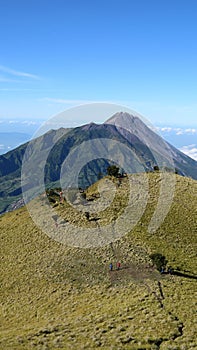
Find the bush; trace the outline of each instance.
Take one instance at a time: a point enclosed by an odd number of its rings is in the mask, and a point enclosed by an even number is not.
[[[107,174],[110,176],[118,177],[120,176],[119,169],[120,171],[119,167],[116,166],[116,165],[112,165],[108,167],[107,170]]]
[[[153,253],[155,254],[151,254],[150,257],[154,265],[156,266],[157,270],[161,271],[161,269],[166,267],[168,261],[167,260],[162,254],[158,253]]]

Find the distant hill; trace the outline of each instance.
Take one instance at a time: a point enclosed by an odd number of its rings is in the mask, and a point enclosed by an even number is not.
[[[147,206],[144,213],[136,226],[123,237],[103,247],[84,249],[76,248],[61,244],[50,238],[35,225],[25,207],[0,216],[0,281],[0,348],[20,350],[33,349],[56,349],[91,350],[101,348],[105,349],[160,350],[172,349],[177,350],[185,349],[187,350],[196,349],[196,317],[195,298],[197,274],[196,265],[197,238],[196,234],[197,182],[189,178],[176,175],[176,186],[173,202],[163,223],[154,234],[148,232],[148,224],[158,202],[159,175],[157,172],[141,175],[149,179],[149,196]],[[100,226],[108,224],[122,210],[128,193],[127,178],[122,179],[121,184],[118,188],[118,179],[112,179],[118,193],[110,208],[94,215],[98,216]],[[93,228],[96,224],[94,220],[88,220],[86,216],[73,208],[65,201],[54,208],[61,224],[61,219],[66,219],[70,223]],[[168,261],[167,267],[172,266],[173,274],[160,274],[153,265],[149,255],[160,252]],[[86,190],[86,195],[93,198],[104,179],[101,180]],[[51,228],[55,236],[57,229],[55,223]],[[38,198],[34,198],[32,205],[38,206]],[[121,266],[118,271],[115,264],[120,261]],[[109,272],[109,265],[112,261],[114,268]],[[50,198],[56,199],[55,192]]]
[[[197,162],[182,153],[172,146],[164,142],[164,140],[152,130],[140,119],[127,113],[119,112],[103,124],[99,125],[94,123],[71,129],[64,129],[52,130],[40,137],[32,141],[28,144],[24,144],[4,155],[0,156],[0,213],[11,210],[17,205],[17,201],[21,201],[21,168],[24,155],[31,161],[25,172],[25,184],[24,188],[31,188],[31,182],[36,182],[36,193],[39,194],[39,187],[42,180],[41,177],[42,170],[44,167],[44,180],[46,188],[55,187],[60,187],[60,176],[62,165],[69,154],[78,146],[82,151],[82,146],[86,141],[100,140],[100,144],[93,143],[94,151],[98,159],[91,159],[81,170],[78,180],[78,186],[82,188],[86,188],[101,177],[106,175],[107,167],[113,162],[107,156],[106,140],[110,140],[111,144],[110,147],[117,164],[120,162],[127,165],[128,172],[132,173],[144,171],[153,171],[154,167],[165,167],[182,175],[197,179]],[[79,152],[73,160],[70,166],[73,169],[81,162],[90,156],[91,149],[84,148],[83,155]],[[130,151],[120,155],[117,149],[115,141],[124,146]],[[67,184],[72,183],[72,172],[67,171],[66,178]],[[104,152],[105,158],[102,154],[101,149]]]

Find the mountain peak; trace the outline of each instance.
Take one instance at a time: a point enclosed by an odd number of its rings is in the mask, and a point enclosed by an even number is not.
[[[106,124],[115,124],[120,122],[124,122],[128,121],[133,122],[137,119],[139,118],[135,115],[131,114],[127,112],[119,111],[121,112],[118,112],[108,119],[105,123]]]
[[[135,135],[141,140],[144,142],[150,137],[151,130],[153,129],[146,121],[142,119],[135,113],[131,114],[127,112],[122,112],[122,111],[115,114],[104,123],[105,124],[109,124],[113,125],[117,128],[119,132],[125,136],[125,132],[126,134],[130,133]],[[155,134],[154,133],[153,138],[155,138]]]
[[[91,123],[82,126],[82,129],[87,131],[88,130],[93,129],[91,128],[96,128],[94,127],[98,125],[97,124],[93,122],[89,122]]]
[[[138,115],[134,111],[132,114],[127,112],[120,111],[115,114],[104,123],[105,124],[110,124],[115,126],[119,129],[125,129],[130,132],[132,133],[136,133],[136,134],[141,130],[147,129],[147,127],[151,128],[149,124]]]

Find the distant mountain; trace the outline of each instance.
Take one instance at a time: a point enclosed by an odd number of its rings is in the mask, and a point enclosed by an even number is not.
[[[121,112],[116,114],[101,125],[91,123],[77,128],[52,130],[29,143],[24,144],[0,157],[0,213],[13,208],[13,204],[21,199],[22,195],[21,184],[21,170],[23,159],[25,159],[25,167],[23,167],[23,190],[28,192],[31,188],[33,182],[34,190],[34,196],[46,188],[63,186],[60,182],[60,176],[63,176],[65,186],[73,186],[75,174],[80,165],[81,166],[77,180],[77,186],[83,188],[90,185],[106,174],[108,166],[114,163],[118,165],[123,164],[122,170],[125,170],[131,173],[153,171],[154,167],[167,168],[171,171],[176,170],[179,174],[197,179],[197,162],[182,153],[166,142],[140,119],[136,116]],[[65,159],[71,158],[64,173],[61,173]],[[73,157],[69,156],[73,153]]]
[[[170,163],[174,162],[174,166],[179,174],[197,179],[197,162],[184,154],[167,142],[163,140],[163,138],[156,133],[156,130],[153,130],[151,126],[146,125],[141,119],[136,116],[132,116],[131,114],[121,112],[115,114],[112,118],[108,119],[105,123],[116,126],[119,132],[127,139],[129,139],[130,135],[136,135],[139,140],[146,145],[147,145],[153,154],[160,154],[165,159],[171,157]]]

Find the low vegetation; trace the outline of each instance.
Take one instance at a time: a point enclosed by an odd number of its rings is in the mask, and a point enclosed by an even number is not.
[[[153,253],[155,254],[151,254],[150,257],[154,265],[156,266],[157,270],[161,272],[161,270],[166,268],[167,262],[166,257],[159,253]]]
[[[25,207],[4,215],[0,217],[0,238],[1,242],[0,253],[1,262],[0,267],[0,297],[1,301],[0,322],[0,349],[20,350],[35,349],[41,350],[70,349],[109,349],[116,350],[120,349],[185,350],[196,349],[197,329],[195,322],[196,318],[196,300],[195,296],[197,275],[196,267],[197,197],[197,182],[191,179],[177,176],[175,195],[169,213],[160,227],[155,233],[148,233],[148,226],[158,200],[160,179],[159,172],[147,174],[149,182],[149,194],[148,203],[141,219],[131,232],[111,244],[103,247],[88,249],[69,247],[52,240],[35,225]],[[116,219],[128,202],[128,177],[121,178],[108,177],[117,190],[110,207],[96,214],[100,221],[100,225],[104,225],[112,219]],[[58,217],[85,227],[94,227],[93,214],[88,218],[65,201],[61,204],[57,193],[53,191],[47,194],[54,199],[50,205],[54,206]],[[85,191],[85,197],[93,202],[99,200],[99,187],[104,178]],[[173,274],[159,272],[160,264],[173,267]],[[116,262],[121,262],[120,269],[116,269]],[[109,270],[109,263],[113,263],[113,271]],[[35,205],[41,200],[36,198]],[[54,223],[54,233],[56,228]]]

